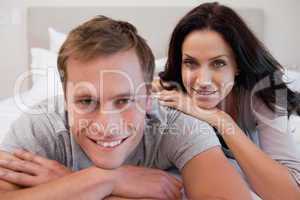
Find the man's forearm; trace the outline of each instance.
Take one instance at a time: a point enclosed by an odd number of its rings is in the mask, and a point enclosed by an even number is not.
[[[94,167],[86,169],[53,181],[45,184],[30,188],[12,191],[2,191],[0,196],[0,200],[8,200],[6,199],[15,200],[33,200],[37,199],[42,200],[54,200],[52,199],[61,200],[70,199],[83,200],[98,200],[103,198],[108,195],[112,193],[114,183],[113,178],[113,171],[104,170]]]

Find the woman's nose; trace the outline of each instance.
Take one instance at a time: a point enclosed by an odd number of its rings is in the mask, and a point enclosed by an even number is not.
[[[196,83],[197,87],[202,88],[200,89],[205,89],[211,86],[212,82],[212,73],[207,69],[203,67],[201,70],[200,68],[197,74],[196,73],[197,78],[196,79]]]

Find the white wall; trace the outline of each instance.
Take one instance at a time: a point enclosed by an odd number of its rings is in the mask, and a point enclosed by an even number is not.
[[[14,83],[18,75],[20,75],[26,68],[23,63],[27,63],[26,42],[26,34],[25,20],[26,10],[24,5],[21,0],[1,0],[0,3],[0,98],[4,98],[13,94]]]
[[[265,13],[265,44],[274,55],[282,64],[290,67],[293,66],[300,66],[300,59],[298,47],[300,46],[300,21],[299,23],[300,15],[300,0],[219,0],[218,2],[234,7],[240,7],[261,8]],[[60,5],[71,6],[93,5],[122,6],[145,6],[149,5],[156,6],[195,6],[205,2],[213,2],[216,0],[153,0],[149,1],[145,0],[42,0],[25,0],[27,6],[55,6]]]
[[[145,6],[149,5],[154,6],[194,6],[207,1],[179,0],[154,0],[150,1],[142,0],[22,0],[1,0],[0,3],[0,86],[0,98],[6,97],[13,94],[13,87],[14,81],[19,73],[28,69],[27,63],[26,40],[26,27],[24,26],[26,19],[26,7],[37,6],[91,6],[95,5],[112,6]],[[269,49],[282,64],[289,67],[294,67],[299,66],[300,71],[300,59],[298,47],[300,46],[300,11],[300,0],[221,0],[218,2],[234,7],[261,8],[265,14],[265,29],[264,42]],[[11,23],[5,24],[1,23],[2,19],[1,11],[4,10],[13,18],[13,10],[17,9],[18,15],[22,17],[17,25]],[[21,60],[14,59],[14,55],[18,53],[24,55]]]

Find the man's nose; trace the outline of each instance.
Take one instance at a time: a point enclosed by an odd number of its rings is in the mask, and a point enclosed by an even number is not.
[[[121,128],[122,130],[121,123],[122,125],[120,118],[118,114],[107,114],[99,113],[97,117],[94,121],[94,124],[91,125],[92,132],[95,137],[98,137],[102,139],[106,139],[113,138],[119,135]]]

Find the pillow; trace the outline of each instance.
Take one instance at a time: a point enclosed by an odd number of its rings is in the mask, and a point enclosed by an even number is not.
[[[47,68],[48,66],[55,67],[57,66],[57,62],[58,54],[52,52],[46,49],[40,48],[32,48],[30,49],[31,53],[31,68]]]
[[[300,92],[300,71],[293,70],[291,69],[287,69],[286,71],[285,69],[285,74],[284,79],[288,84],[288,86],[291,90],[295,91]]]
[[[165,65],[167,61],[167,58],[165,57],[158,59],[155,60],[155,75],[159,75],[157,74],[165,69]]]
[[[38,90],[42,92],[44,96],[47,95],[47,97],[52,96],[63,94],[62,86],[61,82],[57,68],[57,54],[50,51],[46,49],[38,48],[32,48],[31,51],[31,71],[32,75],[33,85],[32,89]],[[47,92],[47,94],[44,93]],[[47,90],[44,89],[46,88]]]
[[[55,52],[53,53],[58,53],[60,49],[60,48],[65,40],[66,40],[67,35],[63,33],[59,32],[54,29],[50,27],[48,28],[49,40],[49,45],[50,51]]]

